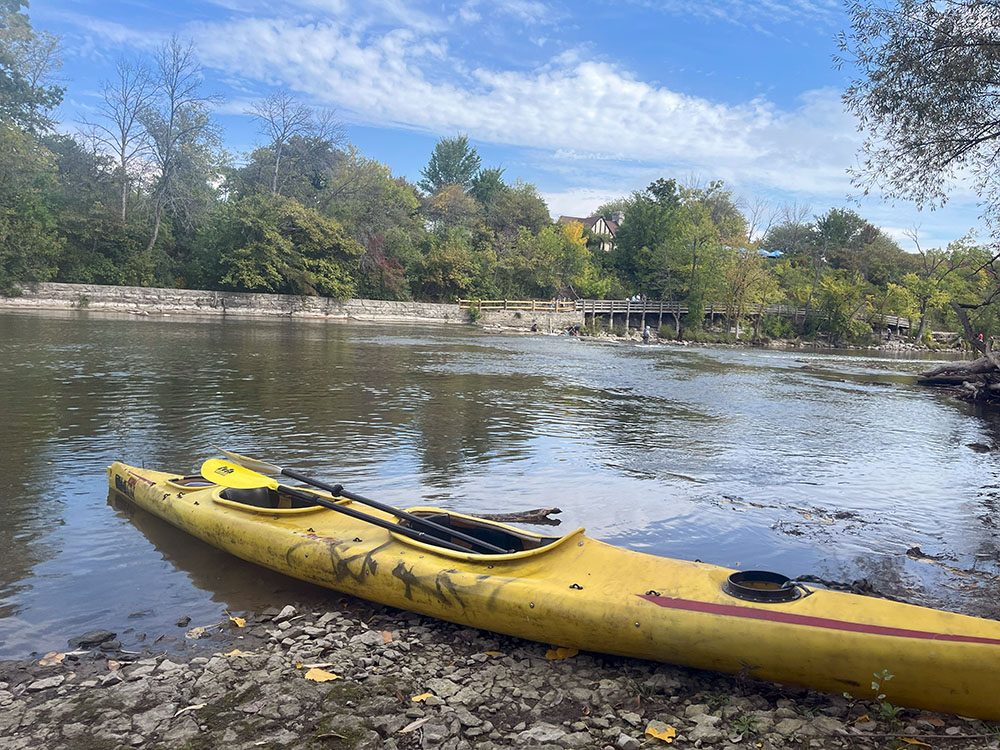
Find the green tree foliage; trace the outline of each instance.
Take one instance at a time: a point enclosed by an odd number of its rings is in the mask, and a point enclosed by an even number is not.
[[[304,207],[295,200],[276,195],[259,194],[226,205],[217,218],[216,236],[222,244],[220,261],[224,272],[220,282],[228,288],[247,291],[265,291],[305,295],[321,295],[344,299],[355,295],[358,261],[364,250],[348,236],[339,222],[323,217],[314,209]]]
[[[502,167],[481,169],[470,180],[469,193],[474,198],[487,210],[494,204],[495,200],[509,189],[501,177],[505,171]]]
[[[425,232],[420,215],[420,204],[415,188],[403,179],[395,179],[387,166],[365,158],[350,148],[331,175],[338,194],[323,203],[323,212],[341,222],[353,238],[365,251],[360,260],[358,294],[373,299],[408,299],[411,295],[407,275],[414,269],[419,257],[419,247]]]
[[[50,82],[50,76],[60,65],[57,55],[58,39],[50,34],[34,31],[26,14],[20,12],[22,7],[27,7],[27,2],[16,0],[5,0],[0,5],[0,125],[36,132],[48,130],[52,123],[47,113],[62,101],[64,90]]]
[[[48,111],[61,101],[63,90],[48,83],[48,77],[60,64],[55,56],[57,41],[53,36],[33,31],[26,15],[19,12],[26,3],[8,0],[0,4],[0,291],[9,292],[16,281],[45,281],[55,274],[63,243],[58,234],[50,193],[57,184],[54,157],[39,140],[39,135],[51,127]]]
[[[475,285],[480,265],[466,235],[460,231],[452,228],[437,234],[430,235],[424,240],[421,260],[417,267],[414,282],[418,296],[437,301],[453,301],[460,298],[474,296]]]
[[[11,127],[0,125],[0,291],[9,292],[16,281],[45,281],[51,279],[56,272],[63,241],[58,234],[55,216],[50,204],[49,196],[56,183],[53,155],[38,142],[31,133]]]
[[[964,170],[973,176],[989,219],[1000,218],[1000,182],[996,168],[996,154],[1000,131],[1000,100],[996,94],[1000,76],[1000,4],[991,0],[896,0],[887,4],[879,0],[861,0],[848,3],[852,29],[841,37],[841,62],[855,69],[856,77],[843,96],[846,106],[858,117],[861,128],[867,132],[862,166],[855,176],[857,184],[867,191],[875,188],[890,196],[914,201],[923,206],[943,203],[953,177]]]
[[[447,186],[458,186],[464,189],[469,187],[480,168],[481,160],[475,149],[469,145],[468,137],[460,134],[454,138],[442,138],[437,142],[427,165],[421,172],[424,179],[419,183],[421,188],[430,193],[435,193]]]

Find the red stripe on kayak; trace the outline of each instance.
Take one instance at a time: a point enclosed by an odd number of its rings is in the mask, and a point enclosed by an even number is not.
[[[931,632],[837,620],[778,611],[752,608],[735,605],[722,604],[651,595],[638,595],[639,597],[665,608],[677,609],[791,624],[878,635],[945,641],[1000,645],[1000,639],[963,635]]]

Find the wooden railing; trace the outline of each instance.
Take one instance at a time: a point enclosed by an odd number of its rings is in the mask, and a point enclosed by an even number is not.
[[[501,310],[522,311],[573,312],[578,310],[577,301],[569,300],[478,300],[459,299],[458,303],[461,309],[475,309],[480,312]]]

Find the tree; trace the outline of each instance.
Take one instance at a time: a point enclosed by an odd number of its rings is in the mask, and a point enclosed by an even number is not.
[[[222,283],[229,288],[251,291],[267,291],[304,295],[321,295],[344,299],[355,295],[357,262],[362,253],[360,246],[348,237],[339,222],[321,216],[314,209],[306,208],[294,200],[271,194],[246,197],[226,208],[219,217],[220,225],[215,232],[221,247]]]
[[[214,127],[208,113],[208,107],[218,99],[200,94],[201,69],[194,56],[192,43],[185,45],[175,36],[161,46],[156,55],[155,88],[155,103],[142,112],[143,125],[150,138],[151,150],[159,175],[153,193],[153,230],[145,251],[150,254],[155,246],[165,210],[169,207],[176,213],[185,213],[190,193],[184,189],[191,186],[182,179],[183,167],[197,166],[193,158],[203,155],[215,145]]]
[[[141,119],[150,102],[153,89],[148,69],[136,62],[121,57],[116,64],[117,78],[102,84],[102,100],[97,107],[101,122],[85,122],[89,139],[114,157],[119,189],[121,223],[125,223],[130,186],[136,182],[150,147],[148,136],[142,125]]]
[[[474,176],[470,182],[469,193],[487,210],[491,207],[496,199],[509,189],[508,185],[501,179],[505,168],[492,168],[480,169]]]
[[[31,133],[11,127],[0,125],[0,292],[11,293],[15,281],[47,281],[55,274],[63,242],[58,235],[55,218],[48,200],[55,185],[56,175],[52,153],[38,143]]]
[[[420,187],[430,193],[435,193],[446,186],[453,185],[468,188],[480,167],[481,160],[475,148],[470,147],[467,136],[461,134],[453,138],[441,138],[435,146],[428,164],[421,172],[424,179],[419,182]]]
[[[876,188],[888,196],[931,206],[945,202],[952,179],[963,171],[973,176],[987,220],[1000,218],[1000,176],[996,169],[1000,124],[1000,4],[994,0],[899,0],[887,6],[882,0],[857,0],[847,5],[852,19],[850,31],[841,35],[839,63],[852,65],[858,74],[844,94],[844,103],[859,118],[859,127],[868,133],[863,147],[864,161],[854,176],[856,184],[866,192]]]
[[[271,192],[278,193],[282,162],[286,147],[293,138],[308,139],[318,143],[328,144],[331,148],[341,145],[345,139],[344,126],[335,119],[334,113],[327,111],[317,114],[312,108],[296,101],[287,90],[279,90],[253,105],[248,113],[258,121],[262,131],[270,140],[267,147],[273,161],[270,185]],[[291,152],[292,168],[294,172],[294,161],[309,155],[301,150]]]
[[[53,125],[47,113],[62,101],[64,90],[52,82],[52,76],[61,64],[58,58],[58,38],[45,32],[34,32],[26,15],[19,12],[21,7],[28,7],[24,0],[3,0],[0,4],[0,124],[37,132],[48,130]]]

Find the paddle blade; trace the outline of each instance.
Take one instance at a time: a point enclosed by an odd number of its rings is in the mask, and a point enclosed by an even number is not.
[[[278,482],[234,463],[217,459],[209,459],[202,464],[201,473],[204,478],[217,484],[227,487],[241,489],[249,489],[263,487],[278,489]]]
[[[224,455],[231,461],[249,469],[264,474],[281,474],[283,470],[279,466],[216,447],[217,450]]]

